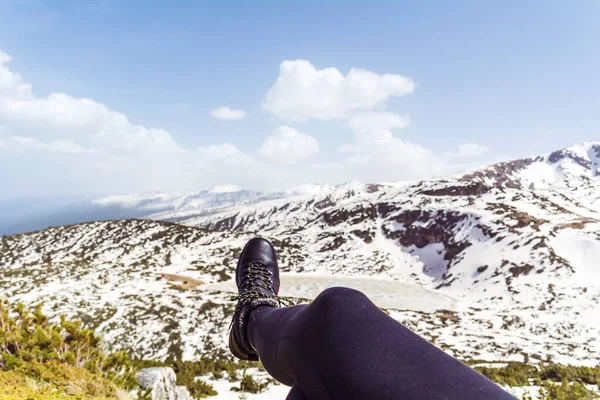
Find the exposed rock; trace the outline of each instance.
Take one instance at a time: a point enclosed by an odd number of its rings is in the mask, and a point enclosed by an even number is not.
[[[334,240],[330,242],[325,245],[319,250],[320,252],[331,251],[336,249],[343,245],[347,241],[344,237],[340,236],[338,236],[334,238]]]
[[[395,231],[387,229],[383,226],[382,230],[386,237],[397,240],[405,247],[409,247],[413,245],[418,248],[422,248],[430,244],[442,243],[445,251],[444,260],[449,261],[448,267],[455,256],[471,245],[467,240],[457,241],[454,230],[457,225],[467,219],[468,215],[457,211],[438,211],[408,210],[398,214],[394,219],[397,223],[401,224],[405,227],[404,231]]]
[[[192,400],[192,398],[189,392],[186,387],[182,386],[177,386],[175,387],[176,399],[179,400]]]
[[[397,205],[393,203],[382,202],[378,204],[377,205],[377,211],[382,218],[387,218],[391,213],[396,212],[398,211],[398,207]]]
[[[521,266],[515,266],[510,268],[508,271],[512,273],[513,277],[517,277],[522,274],[526,275],[530,274],[529,273],[534,267],[528,264],[525,264]]]
[[[482,183],[477,182],[472,184],[464,185],[456,185],[448,186],[440,188],[424,190],[419,193],[421,194],[431,196],[475,196],[487,193],[492,189],[490,187]]]
[[[279,212],[287,210],[291,205],[291,203],[286,203],[286,204],[278,208],[277,211]]]
[[[490,202],[486,208],[491,211],[496,215],[503,215],[507,220],[516,221],[516,224],[508,227],[509,232],[516,233],[520,229],[528,226],[537,231],[539,231],[540,226],[550,222],[548,220],[537,218],[517,209],[516,207],[502,203],[494,203]]]
[[[572,152],[566,149],[556,151],[550,154],[548,161],[552,163],[555,163],[565,158],[569,158],[578,164],[585,168],[589,169],[591,164],[590,161],[578,156]]]
[[[314,206],[316,208],[320,210],[331,207],[335,206],[336,204],[330,197],[326,197],[326,198],[322,200],[315,203]]]
[[[334,226],[344,222],[355,225],[368,219],[373,220],[377,217],[377,209],[373,204],[371,206],[365,206],[357,207],[351,210],[345,209],[340,209],[323,213],[323,219],[329,226]]]
[[[380,189],[384,186],[377,184],[367,184],[365,187],[367,193],[372,193],[380,191]]]
[[[555,227],[552,229],[555,231],[568,228],[577,229],[583,229],[585,225],[586,224],[590,223],[594,223],[597,221],[595,220],[590,218],[582,217],[572,222],[562,224]]]
[[[456,312],[447,310],[439,310],[436,315],[436,317],[440,319],[445,325],[449,322],[456,323],[460,321],[460,319]]]
[[[235,222],[238,215],[236,213],[236,215],[229,217],[215,223],[213,227],[213,229],[220,231],[223,230],[233,229],[234,227]]]
[[[367,244],[371,243],[373,242],[373,238],[375,234],[376,233],[365,230],[353,230],[352,233],[356,236],[360,238]]]
[[[514,188],[518,189],[522,186],[518,179],[515,179],[513,175],[514,173],[523,169],[537,161],[541,161],[543,158],[539,157],[535,159],[529,158],[495,164],[484,169],[476,171],[470,174],[463,175],[459,180],[462,181],[481,181],[490,180],[494,182],[494,186],[501,187]]]
[[[176,385],[176,377],[173,369],[166,367],[157,367],[153,368],[148,368],[140,370],[136,375],[136,378],[141,388],[145,390],[151,389],[151,400],[190,400],[192,399],[189,392],[185,387]]]

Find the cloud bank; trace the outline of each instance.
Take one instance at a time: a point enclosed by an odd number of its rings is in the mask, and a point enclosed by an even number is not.
[[[259,154],[265,158],[284,164],[289,163],[294,163],[307,158],[315,154],[319,151],[319,145],[316,139],[310,136],[301,133],[294,129],[287,126],[280,126],[263,144],[259,150]]]
[[[479,157],[489,149],[470,142],[440,155],[399,135],[399,131],[410,126],[410,116],[387,111],[387,102],[391,97],[409,95],[415,88],[414,80],[395,74],[379,74],[363,69],[353,68],[345,75],[335,68],[318,69],[306,60],[285,61],[280,65],[279,75],[263,97],[263,106],[279,126],[269,136],[255,132],[256,143],[242,151],[234,143],[226,142],[195,148],[183,146],[167,131],[132,123],[126,115],[92,99],[75,97],[59,92],[39,97],[21,75],[9,68],[11,57],[0,50],[0,178],[4,197],[51,195],[126,193],[152,190],[191,191],[228,183],[260,190],[272,190],[314,182],[336,183],[355,179],[367,182],[426,178],[434,174],[451,172],[450,160]],[[323,133],[319,136],[296,124],[306,120],[334,122],[348,136],[333,145]],[[228,120],[240,120],[246,116],[246,111],[223,107],[210,111],[213,117]]]

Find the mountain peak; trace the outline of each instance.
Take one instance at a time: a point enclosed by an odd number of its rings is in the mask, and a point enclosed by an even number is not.
[[[229,193],[242,191],[242,188],[239,187],[235,185],[218,185],[213,187],[213,188],[209,190],[209,193]]]
[[[477,181],[490,186],[501,187],[524,188],[531,186],[538,188],[555,189],[562,188],[566,186],[576,186],[581,181],[585,185],[597,183],[594,178],[600,176],[600,142],[587,142],[568,147],[538,156],[498,163],[479,169],[458,174],[457,178],[461,181]]]
[[[553,163],[558,163],[564,160],[568,160],[592,172],[592,176],[595,177],[600,175],[600,142],[587,142],[568,147],[551,153],[547,158],[548,162]]]
[[[328,184],[324,183],[317,183],[313,184],[307,184],[301,185],[285,191],[283,192],[288,192],[294,194],[298,194],[302,195],[307,194],[318,194],[327,191],[331,190],[332,186]]]
[[[351,189],[358,190],[364,188],[365,185],[358,181],[354,180],[346,182],[345,182],[335,186],[336,188],[341,189]]]

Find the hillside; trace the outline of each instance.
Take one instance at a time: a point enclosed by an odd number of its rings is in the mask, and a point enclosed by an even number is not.
[[[600,361],[600,278],[600,172],[600,144],[589,143],[535,158],[503,163],[441,179],[399,184],[350,184],[297,193],[285,197],[231,205],[209,212],[162,213],[156,217],[178,220],[179,224],[148,220],[128,220],[86,223],[3,237],[0,242],[0,296],[33,304],[41,302],[49,315],[67,314],[85,321],[91,328],[95,328],[112,347],[128,349],[140,357],[197,359],[202,354],[226,355],[226,334],[234,305],[230,300],[236,258],[246,240],[259,233],[272,239],[278,250],[284,276],[281,293],[299,298],[311,298],[326,286],[341,284],[361,289],[398,320],[458,358],[494,361],[550,359],[563,363],[594,365]]]

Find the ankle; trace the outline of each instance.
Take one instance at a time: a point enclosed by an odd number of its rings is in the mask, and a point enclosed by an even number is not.
[[[260,322],[265,315],[271,310],[276,308],[268,305],[262,305],[250,311],[249,315],[247,316],[247,320],[245,328],[245,332],[247,341],[251,346],[256,351],[255,333],[259,331]]]

